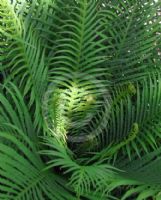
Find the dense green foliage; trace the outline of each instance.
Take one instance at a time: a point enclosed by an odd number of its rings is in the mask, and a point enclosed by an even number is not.
[[[13,0],[11,4],[10,0],[0,0],[0,71],[2,78],[0,89],[0,200],[101,200],[144,200],[148,199],[161,200],[161,73],[161,61],[159,53],[161,46],[161,18],[158,13],[161,6],[161,2],[152,0],[43,0]]]

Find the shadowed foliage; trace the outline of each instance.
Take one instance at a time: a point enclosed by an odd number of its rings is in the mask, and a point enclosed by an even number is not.
[[[103,200],[143,200],[150,199],[161,200],[161,147],[161,60],[160,56],[161,40],[161,17],[159,13],[161,2],[152,0],[70,0],[12,0],[0,0],[0,71],[1,75],[0,96],[0,200],[7,200]]]

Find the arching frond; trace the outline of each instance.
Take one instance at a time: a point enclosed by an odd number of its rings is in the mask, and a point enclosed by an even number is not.
[[[103,192],[105,190],[107,183],[114,175],[117,171],[117,169],[109,165],[97,162],[95,164],[91,165],[82,165],[78,163],[77,162],[65,144],[65,147],[64,145],[58,138],[54,138],[50,136],[46,136],[48,137],[44,137],[42,144],[46,146],[45,149],[40,152],[42,154],[50,157],[50,159],[47,163],[47,169],[55,167],[60,167],[60,169],[64,171],[64,174],[69,174],[70,176],[69,181],[69,185],[71,185],[78,196],[88,193],[93,190],[93,189],[97,191],[97,185],[99,185],[102,187],[98,189]],[[51,149],[47,150],[47,148],[48,147]]]
[[[3,22],[0,28],[1,32],[4,36],[4,41],[5,39],[7,45],[6,50],[5,56],[3,56],[2,65],[1,71],[5,71],[8,75],[9,74],[5,80],[5,82],[13,80],[17,83],[22,92],[24,97],[28,96],[28,103],[30,108],[34,103],[35,109],[35,125],[39,125],[40,121],[41,111],[41,100],[44,89],[47,83],[47,69],[44,62],[44,49],[42,49],[40,44],[41,42],[33,30],[33,26],[30,22],[30,26],[26,27],[24,23],[18,16],[15,10],[13,5],[11,5],[8,1],[4,0],[1,2],[2,6],[1,9]]]
[[[57,182],[57,177],[56,177],[48,171],[43,171],[44,166],[37,153],[34,145],[29,139],[22,131],[16,128],[17,135],[12,135],[12,133],[0,132],[1,143],[0,146],[0,172],[1,176],[0,183],[0,198],[3,199],[11,199],[9,200],[15,199],[19,200],[36,199],[34,200],[41,199],[49,199],[53,200],[58,199],[75,199],[71,195],[67,193],[62,186],[59,185],[59,182]]]

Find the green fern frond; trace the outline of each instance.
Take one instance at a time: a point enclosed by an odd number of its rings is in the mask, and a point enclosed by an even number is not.
[[[91,165],[81,165],[75,160],[74,160],[73,156],[62,142],[52,137],[44,137],[43,140],[42,144],[46,146],[44,150],[40,151],[41,154],[46,155],[50,157],[49,162],[48,160],[46,169],[57,167],[61,167],[59,168],[65,172],[62,173],[66,174],[70,174],[69,183],[74,189],[78,197],[83,194],[88,193],[93,189],[95,188],[97,190],[96,186],[97,184],[102,186],[99,190],[103,191],[106,187],[107,182],[113,177],[116,172],[117,174],[117,169],[107,164],[104,164],[100,162],[96,162],[95,164]],[[50,150],[47,150],[46,147],[50,147]]]
[[[2,79],[0,87],[0,200],[74,200],[82,199],[93,200],[124,200],[129,199],[133,200],[160,199],[161,179],[161,151],[160,147],[161,139],[161,79],[160,54],[161,48],[160,9],[161,3],[153,0],[115,0],[111,1],[99,0],[36,0],[32,1],[24,0],[1,0],[0,5],[0,75]]]
[[[57,179],[54,175],[49,172],[43,170],[44,166],[40,159],[38,154],[36,152],[35,147],[31,141],[19,130],[18,133],[18,138],[10,133],[0,132],[0,137],[6,142],[12,143],[15,147],[14,149],[4,143],[1,143],[0,148],[0,152],[1,156],[0,157],[1,167],[0,171],[1,175],[0,183],[0,192],[0,198],[3,199],[43,199],[45,198],[54,200],[55,199],[62,199],[60,198],[69,199],[73,197],[71,196],[63,193],[64,189],[57,183],[56,179]],[[52,182],[50,181],[52,176]]]

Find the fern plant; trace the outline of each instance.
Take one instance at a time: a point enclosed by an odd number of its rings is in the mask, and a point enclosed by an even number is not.
[[[152,0],[70,0],[12,0],[0,0],[0,72],[2,78],[0,88],[0,200],[81,200],[85,199],[92,200],[124,200],[129,199],[134,200],[161,199],[161,118],[161,61],[159,52],[161,47],[161,28],[159,11],[161,2]]]

